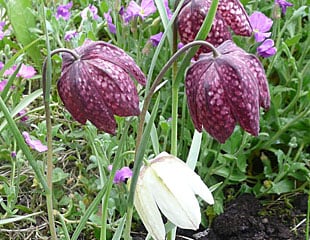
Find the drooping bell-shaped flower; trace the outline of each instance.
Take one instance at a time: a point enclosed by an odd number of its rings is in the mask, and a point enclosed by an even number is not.
[[[226,40],[230,40],[231,38],[230,27],[235,34],[243,36],[251,36],[252,32],[252,28],[250,24],[248,16],[241,3],[237,0],[219,0],[218,10],[215,16],[211,30],[206,40],[212,44],[217,47]],[[184,5],[181,10],[178,16],[178,30],[180,37],[181,41],[185,44],[193,41],[195,38],[204,20],[208,13],[212,0],[193,0],[189,1],[185,1]],[[201,47],[198,52],[198,54],[202,52],[208,52],[211,50],[206,47]]]
[[[232,41],[228,40],[222,44],[217,48],[218,56],[213,56],[213,53],[204,54],[200,55],[200,59],[189,68],[186,74],[186,91],[189,110],[196,129],[201,132],[203,128],[212,136],[223,144],[232,133],[236,124],[239,123],[241,127],[252,135],[257,136],[259,131],[259,108],[260,106],[267,110],[270,105],[270,98],[267,79],[262,65],[255,55],[248,54],[242,49],[236,46]]]
[[[82,46],[74,49],[80,59],[76,59],[70,54],[65,52],[62,56],[63,60],[61,76],[57,85],[59,94],[67,109],[78,122],[85,124],[88,119],[91,122],[100,130],[113,134],[115,133],[116,125],[114,115],[123,116],[134,116],[139,115],[139,99],[137,90],[131,77],[137,80],[140,84],[145,85],[146,79],[143,73],[130,56],[126,54],[123,50],[113,45],[100,41],[93,41],[87,40]]]
[[[171,222],[180,228],[189,229],[198,229],[201,220],[200,207],[195,195],[199,195],[203,200],[210,204],[214,204],[214,200],[210,191],[198,175],[181,160],[165,152],[163,152],[153,159],[146,165],[141,168],[136,188],[134,203],[136,209],[143,223],[147,230],[155,240],[165,240],[165,229],[161,213]]]

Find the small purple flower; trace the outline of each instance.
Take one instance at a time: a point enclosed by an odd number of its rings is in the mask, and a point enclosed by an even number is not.
[[[199,60],[194,63],[188,70],[186,74],[186,93],[190,114],[196,129],[201,132],[203,128],[213,137],[223,144],[232,133],[237,123],[246,131],[257,137],[259,130],[259,108],[261,105],[264,109],[268,109],[270,105],[270,97],[267,80],[265,75],[264,68],[256,56],[247,53],[242,49],[236,46],[231,40],[226,41],[217,48],[219,55],[215,57],[212,53],[202,54]]]
[[[25,141],[29,146],[30,148],[35,150],[39,152],[44,152],[48,150],[47,146],[43,145],[40,140],[32,140],[28,132],[24,131],[23,133],[22,131],[23,138],[24,136]]]
[[[272,32],[267,32],[271,29],[273,22],[270,18],[266,17],[263,13],[259,12],[255,12],[249,17],[251,25],[253,29],[255,40],[257,42],[261,42],[265,40],[266,38],[270,37],[271,33]]]
[[[274,46],[274,41],[272,39],[268,39],[264,41],[257,49],[257,53],[261,56],[265,58],[275,55],[277,50],[276,49]]]
[[[83,20],[84,20],[88,18],[88,13],[89,11],[91,15],[94,20],[96,20],[100,17],[98,15],[98,11],[97,7],[94,6],[94,5],[90,5],[84,9],[81,13],[81,16]]]
[[[14,158],[17,156],[16,152],[14,151],[12,152],[11,153],[11,157]]]
[[[113,183],[118,184],[119,184],[126,181],[127,179],[132,177],[132,170],[128,167],[125,167],[121,168],[122,169],[116,171],[114,178]]]
[[[111,33],[116,34],[116,28],[115,24],[113,24],[111,15],[110,14],[111,10],[110,10],[106,13],[104,13],[104,18],[106,19],[108,28]]]
[[[4,89],[8,81],[9,80],[5,79],[1,81],[0,82],[0,91],[1,93]]]
[[[61,5],[57,8],[56,17],[57,20],[61,18],[63,18],[65,20],[69,20],[70,16],[71,16],[70,9],[72,8],[73,4],[73,2],[72,1],[67,4],[63,5]]]
[[[4,66],[4,63],[0,61],[0,70],[2,70]]]
[[[167,13],[168,20],[170,20],[173,14],[172,13],[169,7],[169,3],[168,0],[164,0],[164,4],[166,11],[166,15]]]
[[[19,71],[16,76],[19,77],[23,77],[21,78],[27,79],[31,78],[36,75],[36,71],[32,66],[28,66],[23,64],[22,65]],[[5,76],[9,76],[13,74],[17,67],[18,66],[14,65],[13,66],[5,71],[3,75]]]
[[[22,110],[16,115],[21,116],[21,121],[24,122],[28,120],[28,116],[26,115],[27,113],[28,112],[24,109]]]
[[[161,32],[157,34],[151,36],[149,40],[152,44],[154,47],[158,46],[159,43],[162,37],[163,33]]]
[[[74,38],[78,36],[78,32],[75,30],[70,30],[72,31],[67,31],[65,34],[64,39],[65,41],[69,41]]]
[[[136,116],[140,114],[139,103],[139,98],[136,87],[132,79],[133,77],[142,85],[146,85],[146,79],[144,74],[129,55],[121,49],[108,43],[101,41],[94,41],[86,40],[82,46],[75,49],[75,52],[79,55],[79,59],[74,59],[72,55],[67,53],[63,53],[62,73],[57,84],[59,94],[66,108],[78,122],[84,125],[88,119],[91,122],[99,129],[111,134],[115,134],[116,126],[114,115],[123,116]]]
[[[283,14],[286,14],[287,7],[289,7],[293,6],[293,4],[284,0],[275,0],[275,4],[279,5],[281,9]]]
[[[4,26],[5,26],[5,22],[4,21],[0,21],[0,40],[2,40],[5,35],[6,34],[2,31]]]
[[[143,20],[147,17],[155,12],[156,12],[156,7],[153,0],[142,0],[141,5],[140,7],[135,1],[130,1],[126,11],[128,15],[132,17],[136,17],[138,16],[142,18]]]

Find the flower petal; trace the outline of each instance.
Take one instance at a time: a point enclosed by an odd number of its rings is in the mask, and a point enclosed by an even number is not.
[[[216,66],[217,70],[221,76],[223,83],[224,88],[233,113],[236,119],[239,123],[241,127],[251,134],[257,137],[259,130],[259,104],[258,87],[254,77],[251,72],[248,71],[245,64],[243,64],[238,59],[231,56],[229,58],[223,54],[221,57],[216,59]]]
[[[251,36],[252,32],[252,28],[249,21],[249,18],[245,10],[239,0],[220,0],[219,3],[218,10],[221,15],[225,21],[227,25],[229,25],[234,32],[235,34],[243,36]]]
[[[179,163],[180,160],[169,156],[158,158],[156,158],[156,161],[153,161],[146,171],[148,174],[144,179],[152,190],[153,196],[162,213],[174,224],[179,227],[187,229],[198,229],[201,220],[200,209],[198,202],[190,185],[191,183],[187,181],[189,176],[181,174],[184,172],[181,168],[185,165]]]
[[[155,240],[165,240],[165,230],[163,221],[161,217],[161,214],[159,210],[153,197],[152,191],[145,183],[144,176],[138,180],[135,193],[134,201],[134,205],[145,227]],[[141,173],[144,174],[146,173]]]

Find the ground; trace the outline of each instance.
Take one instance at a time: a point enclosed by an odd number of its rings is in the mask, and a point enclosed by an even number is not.
[[[191,239],[198,240],[283,240],[305,240],[305,222],[299,226],[298,225],[302,220],[306,218],[307,204],[307,195],[300,194],[295,196],[294,197],[291,203],[283,201],[284,199],[275,198],[274,204],[269,201],[265,201],[268,203],[263,204],[264,201],[260,201],[250,194],[244,194],[229,203],[222,214],[215,218],[210,229],[201,229],[195,232],[182,230],[178,231],[178,236],[177,240]],[[135,235],[134,240],[140,240],[145,238],[145,233]]]

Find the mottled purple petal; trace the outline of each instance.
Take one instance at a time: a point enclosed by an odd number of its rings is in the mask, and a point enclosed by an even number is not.
[[[240,2],[239,0],[220,0],[219,3],[218,10],[220,14],[225,21],[227,25],[231,27],[235,34],[243,36],[251,36],[252,32],[252,28],[247,14],[244,8]]]
[[[47,146],[43,145],[40,140],[32,140],[29,134],[29,133],[24,131],[23,133],[22,131],[23,138],[24,136],[25,141],[29,146],[30,148],[35,150],[39,152],[44,152],[48,150]]]

